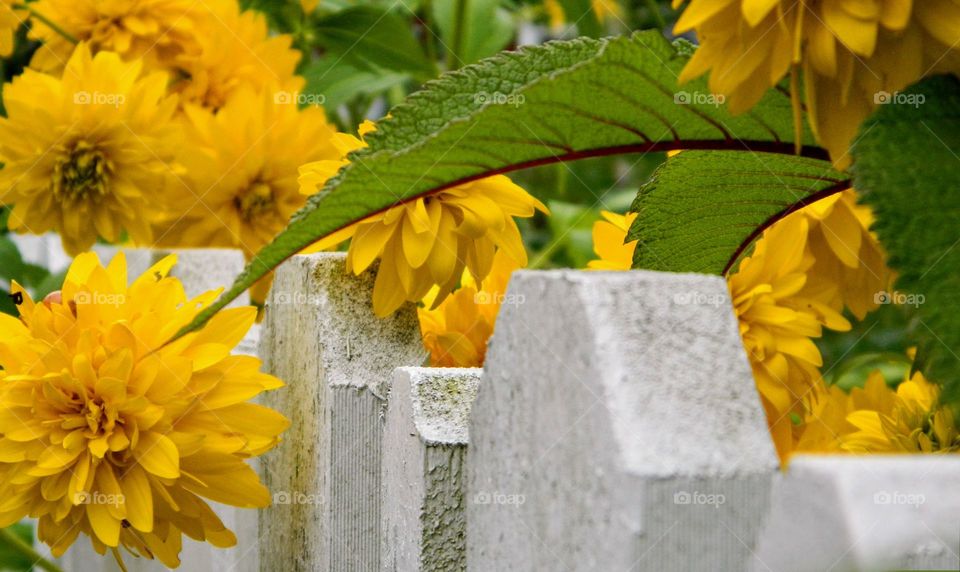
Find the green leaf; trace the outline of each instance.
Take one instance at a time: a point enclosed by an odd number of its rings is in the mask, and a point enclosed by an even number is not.
[[[861,137],[853,147],[855,184],[866,202],[873,207],[877,218],[874,228],[888,252],[890,265],[898,274],[897,289],[918,304],[916,324],[911,336],[923,346],[923,370],[931,379],[944,384],[944,399],[953,404],[960,402],[960,230],[957,225],[960,210],[960,79],[944,76],[929,79],[898,95],[893,103],[883,106],[861,126]]]
[[[599,40],[583,39],[552,43],[503,54],[445,75],[392,110],[392,117],[381,122],[377,131],[366,136],[369,147],[351,155],[352,161],[298,212],[284,231],[258,253],[231,288],[215,304],[203,312],[183,332],[200,326],[214,313],[287,258],[318,239],[401,202],[473,180],[528,167],[596,156],[680,149],[748,149],[771,152],[793,153],[792,114],[788,95],[773,89],[751,112],[734,117],[708,97],[705,81],[694,81],[682,88],[687,97],[678,97],[677,77],[692,52],[687,42],[672,45],[657,33],[640,33],[633,36]],[[812,135],[805,133],[803,153],[825,158],[825,152],[812,144]]]
[[[382,69],[390,71],[408,73],[420,79],[427,79],[436,76],[435,64],[427,59],[420,45],[414,37],[410,24],[396,12],[367,6],[352,7],[321,18],[316,25],[317,41],[335,55],[365,69]]]
[[[634,256],[634,268],[679,272],[697,272],[721,275],[731,268],[737,259],[763,230],[788,214],[818,199],[849,188],[849,176],[834,169],[828,161],[788,155],[718,151],[686,151],[667,160],[648,183],[642,186],[630,211],[638,213],[627,238],[638,241]]]
[[[514,36],[515,28],[514,22],[509,12],[500,8],[498,0],[469,0],[466,7],[468,11],[465,18],[462,45],[462,52],[458,54],[461,60],[458,65],[464,65],[474,63],[481,59],[495,54],[507,46]],[[454,33],[457,1],[440,1],[432,4],[436,24],[444,41],[449,44],[454,41]]]
[[[307,81],[304,94],[322,96],[323,105],[328,109],[334,109],[348,102],[358,95],[370,95],[380,93],[404,81],[408,76],[402,73],[382,72],[375,72],[354,67],[338,57],[327,56],[312,62],[305,67],[303,74]]]

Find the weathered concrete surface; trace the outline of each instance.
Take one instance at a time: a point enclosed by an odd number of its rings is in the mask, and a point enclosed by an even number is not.
[[[960,459],[953,456],[903,456],[799,456],[792,459],[787,474],[775,485],[773,509],[763,529],[753,570],[779,572],[915,570],[960,570],[960,525],[957,520],[960,513]]]
[[[413,304],[407,305],[390,318],[378,319],[372,312],[373,273],[355,277],[345,273],[345,254],[323,253],[294,257],[277,270],[273,289],[268,299],[260,349],[266,370],[286,381],[286,388],[268,394],[264,403],[288,416],[293,423],[280,446],[262,459],[263,480],[274,495],[274,506],[261,512],[261,569],[266,570],[304,571],[379,570],[380,532],[381,454],[384,401],[394,368],[421,364],[425,357]]]
[[[468,417],[483,371],[477,368],[409,368],[396,369],[391,388],[384,432],[383,453],[383,490],[381,554],[381,569],[385,572],[454,572],[466,568],[466,519],[464,497],[464,469],[468,439]]]
[[[513,276],[490,349],[480,390],[471,414],[468,459],[468,569],[475,571],[516,570],[741,570],[747,567],[778,464],[722,277],[645,272],[520,271]]]

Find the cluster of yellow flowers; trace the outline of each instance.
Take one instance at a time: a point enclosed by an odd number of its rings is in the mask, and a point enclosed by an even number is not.
[[[929,452],[958,450],[960,441],[950,410],[938,404],[938,388],[918,373],[891,390],[879,373],[873,373],[863,388],[848,393],[824,382],[820,370],[824,361],[814,341],[824,330],[845,331],[852,327],[843,314],[844,309],[860,320],[877,307],[876,294],[888,289],[892,277],[877,239],[869,230],[874,218],[869,208],[857,203],[855,191],[851,189],[817,202],[778,221],[767,230],[727,280],[741,334],[777,451],[785,463],[794,452]],[[629,270],[636,242],[624,242],[635,213],[623,216],[605,212],[593,229],[594,250],[599,258],[589,263],[591,269]]]
[[[296,181],[296,168],[304,163],[337,155],[331,140],[334,134],[321,108],[298,109],[299,92],[305,80],[294,73],[301,54],[291,48],[291,36],[270,34],[265,17],[254,11],[241,12],[236,0],[212,0],[200,3],[183,0],[42,0],[31,5],[31,36],[42,42],[28,69],[5,87],[3,97],[8,116],[0,121],[0,159],[6,165],[0,173],[0,202],[11,207],[9,228],[22,232],[58,231],[66,250],[73,256],[89,248],[99,237],[113,243],[127,238],[137,245],[237,247],[251,256],[285,226],[290,214],[305,203]]]
[[[800,99],[799,74],[803,74],[803,91],[810,124],[822,145],[829,150],[833,159],[841,168],[850,165],[848,150],[862,122],[878,104],[886,103],[893,95],[923,77],[937,73],[960,73],[960,0],[691,0],[674,28],[676,34],[695,30],[700,46],[681,75],[681,82],[710,72],[710,90],[728,96],[730,109],[736,113],[746,111],[759,101],[766,91],[780,82],[788,73],[794,74],[793,94],[798,112]],[[685,0],[673,0],[673,8],[679,8]]]
[[[166,257],[128,286],[126,263],[121,253],[104,269],[94,253],[78,255],[69,269],[60,294],[37,303],[15,282],[11,291],[22,298],[18,318],[0,313],[0,528],[26,517],[39,518],[38,536],[58,557],[84,532],[101,555],[109,548],[120,563],[118,546],[176,568],[183,535],[221,547],[234,546],[236,539],[207,504],[209,500],[245,508],[269,506],[270,494],[244,460],[272,449],[290,422],[280,414],[247,401],[262,392],[282,387],[281,381],[261,372],[258,358],[230,354],[257,317],[253,306],[221,311],[199,332],[165,343],[220,294],[215,290],[188,300],[178,279],[167,277],[176,257]]]

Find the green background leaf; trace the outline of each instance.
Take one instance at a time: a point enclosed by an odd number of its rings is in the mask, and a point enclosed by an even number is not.
[[[640,190],[630,211],[638,213],[627,238],[638,241],[634,256],[634,268],[678,272],[697,272],[722,275],[761,231],[790,212],[818,198],[850,188],[849,176],[836,170],[826,161],[796,156],[765,153],[710,151],[686,151],[669,159]]]
[[[406,72],[417,78],[427,79],[435,76],[437,71],[435,64],[427,59],[422,48],[414,37],[406,20],[398,14],[387,10],[365,6],[352,7],[322,18],[316,24],[317,41],[332,53],[356,66],[368,69],[383,69],[396,72]]]
[[[877,218],[874,228],[888,252],[890,266],[899,273],[897,288],[904,293],[923,296],[912,333],[914,339],[922,344],[924,369],[931,379],[944,385],[944,399],[956,405],[960,400],[960,218],[960,79],[944,76],[928,79],[900,95],[914,96],[900,99],[903,103],[884,105],[862,125],[860,138],[853,147],[855,184],[866,202],[874,208]]]

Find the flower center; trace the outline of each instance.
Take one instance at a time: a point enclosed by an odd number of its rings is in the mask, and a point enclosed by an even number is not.
[[[257,181],[252,184],[244,194],[235,198],[235,205],[240,214],[241,218],[246,222],[250,222],[259,217],[275,210],[275,203],[272,190],[270,186],[264,183]]]
[[[67,155],[59,160],[54,169],[53,178],[54,196],[61,201],[76,201],[90,198],[97,199],[107,193],[107,182],[111,167],[109,162],[100,151],[88,143],[79,141]]]

